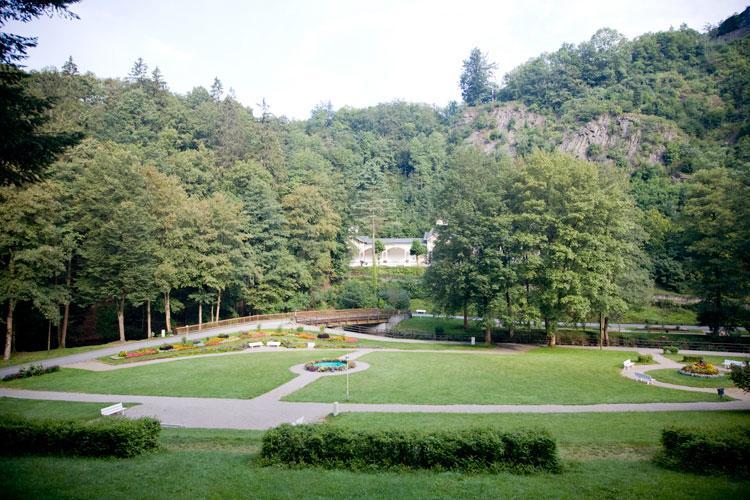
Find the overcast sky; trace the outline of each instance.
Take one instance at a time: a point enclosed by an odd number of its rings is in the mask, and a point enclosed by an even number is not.
[[[562,43],[586,41],[599,27],[615,28],[630,39],[645,32],[676,28],[683,23],[701,31],[708,22],[714,24],[745,8],[749,0],[593,0],[441,1],[437,0],[355,1],[274,0],[260,1],[131,0],[125,1],[85,0],[71,8],[81,19],[42,18],[26,24],[8,24],[3,31],[39,37],[39,43],[25,63],[28,68],[60,67],[70,54],[82,71],[91,71],[100,77],[125,77],[136,58],[142,57],[151,68],[158,65],[172,90],[183,94],[199,84],[208,88],[217,75],[226,89],[233,88],[239,101],[254,108],[265,97],[273,113],[303,120],[317,103],[330,100],[336,109],[342,106],[362,107],[396,99],[441,105],[460,98],[458,82],[462,62],[476,45],[498,64],[497,79],[517,65],[542,52],[555,51]]]

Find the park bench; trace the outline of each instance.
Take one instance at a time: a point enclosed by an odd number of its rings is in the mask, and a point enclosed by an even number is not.
[[[654,380],[652,377],[646,374],[640,372],[636,372],[635,371],[634,376],[637,381],[643,382],[649,384],[651,384]]]
[[[118,403],[101,409],[100,412],[102,416],[109,416],[115,414],[124,414],[125,409],[122,403]]]
[[[628,359],[623,362],[623,368],[625,369],[629,369],[633,367],[634,365],[634,363],[629,359]]]
[[[248,348],[262,347],[263,346],[263,342],[257,341],[259,342],[249,342],[247,345]]]
[[[733,360],[725,359],[723,363],[724,368],[729,369],[733,366],[744,367],[745,363],[746,362]]]
[[[280,347],[281,345],[281,343],[277,341],[268,341],[267,343],[266,341],[266,346],[271,347]]]

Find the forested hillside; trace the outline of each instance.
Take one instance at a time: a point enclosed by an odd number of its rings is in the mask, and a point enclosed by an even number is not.
[[[81,135],[82,141],[59,156],[43,182],[0,188],[1,241],[0,298],[20,349],[43,347],[51,331],[52,346],[110,339],[144,337],[148,332],[220,317],[336,305],[337,292],[348,276],[348,235],[367,230],[375,217],[378,236],[418,236],[459,204],[467,164],[485,165],[471,156],[476,145],[506,178],[547,164],[540,152],[557,150],[600,165],[601,190],[613,185],[606,176],[627,178],[620,215],[631,219],[614,234],[638,233],[639,264],[660,288],[727,298],[740,321],[747,291],[750,151],[750,38],[682,28],[628,39],[609,29],[599,30],[590,41],[536,57],[505,75],[502,86],[468,105],[452,104],[443,109],[397,101],[364,109],[316,107],[306,121],[292,121],[274,115],[264,101],[253,110],[239,103],[218,77],[209,88],[197,87],[183,96],[170,92],[160,71],[139,59],[123,79],[102,79],[80,72],[72,58],[57,68],[36,71],[18,80],[17,89],[32,97],[52,100],[44,132]],[[464,193],[477,204],[485,203],[476,193]],[[480,181],[485,174],[481,169],[467,171]]]

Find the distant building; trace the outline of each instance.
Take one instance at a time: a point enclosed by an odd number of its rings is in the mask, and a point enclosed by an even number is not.
[[[388,267],[406,267],[429,266],[437,237],[437,232],[433,228],[421,238],[375,238],[384,245],[384,251],[377,256],[377,265]],[[372,267],[372,255],[373,249],[372,238],[365,236],[357,236],[351,239],[352,257],[349,267]],[[410,251],[414,241],[418,241],[426,247],[427,253],[421,256],[411,255]],[[442,221],[438,221],[438,225],[442,225]]]

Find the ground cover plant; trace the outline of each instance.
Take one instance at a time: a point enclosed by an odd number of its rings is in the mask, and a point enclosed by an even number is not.
[[[99,372],[68,368],[62,368],[58,373],[1,383],[0,387],[77,392],[174,396],[252,398],[264,393],[292,379],[295,375],[288,370],[291,366],[316,359],[321,355],[312,351],[281,351],[277,352],[231,355],[192,359]],[[331,357],[343,355],[344,351],[329,351]]]
[[[519,430],[511,432],[503,432],[497,429],[475,428],[447,431],[388,430],[374,431],[355,430],[317,425],[283,425],[265,432],[261,453],[262,463],[270,465],[279,464],[296,466],[303,465],[370,470],[383,470],[404,468],[470,471],[497,471],[506,470],[520,472],[543,471],[559,471],[559,464],[555,440],[546,430]]]
[[[622,377],[619,373],[624,359],[637,357],[635,353],[561,348],[537,348],[522,354],[510,356],[498,356],[487,354],[375,352],[358,358],[370,364],[370,369],[350,375],[350,401],[360,403],[449,404],[579,404],[708,401],[717,400],[715,395],[660,388],[638,383]],[[285,399],[292,401],[339,401],[344,390],[344,380],[330,377],[313,382]]]

